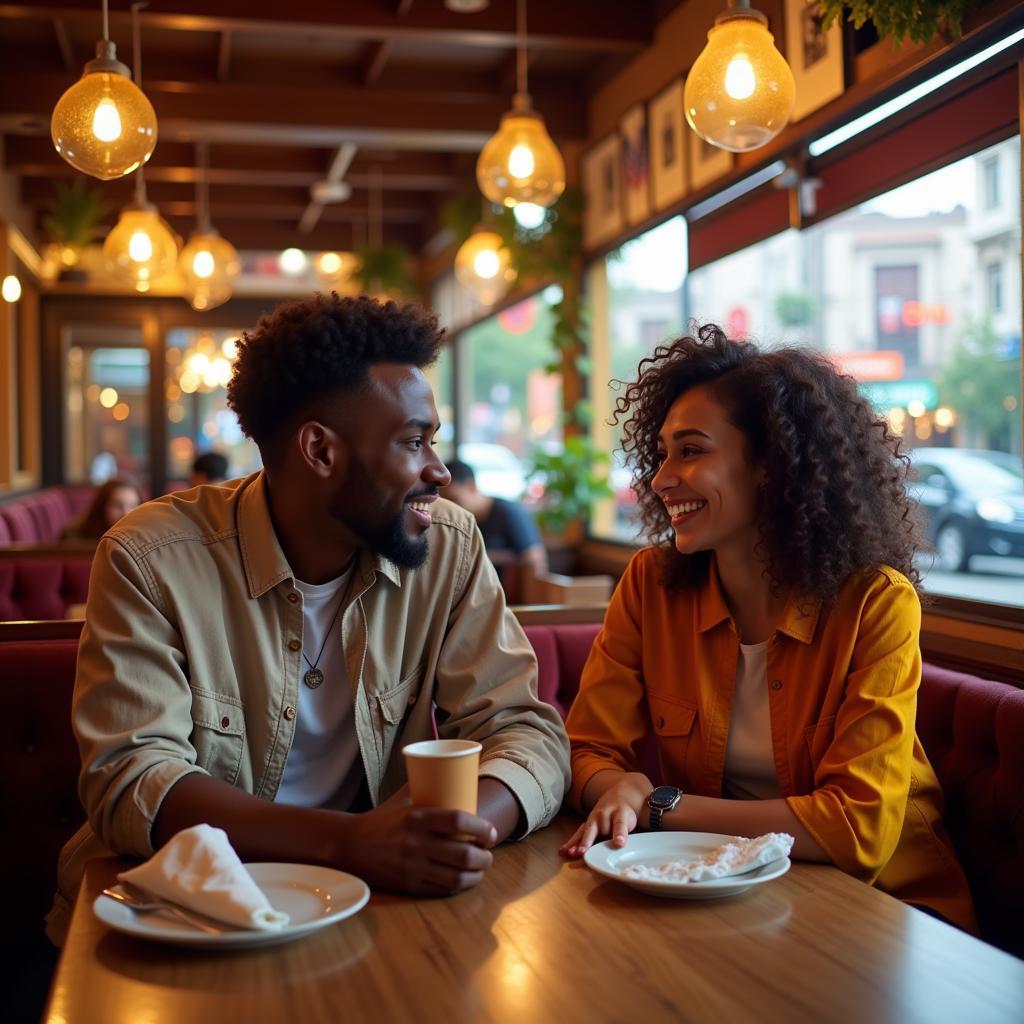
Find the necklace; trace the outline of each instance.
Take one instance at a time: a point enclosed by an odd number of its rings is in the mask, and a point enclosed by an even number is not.
[[[341,600],[333,616],[315,662],[311,662],[303,650],[303,657],[309,666],[308,670],[304,673],[303,678],[305,685],[311,689],[317,689],[323,682],[325,678],[323,672],[319,670],[318,665],[341,609],[346,604],[354,573],[350,568],[347,584]]]

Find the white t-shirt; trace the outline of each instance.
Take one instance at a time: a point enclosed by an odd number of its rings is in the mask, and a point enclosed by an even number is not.
[[[354,724],[354,699],[346,670],[341,631],[342,605],[351,599],[351,581],[356,568],[354,563],[342,576],[325,584],[314,585],[295,580],[295,585],[303,597],[303,653],[295,731],[276,798],[278,802],[310,807],[329,806],[343,811],[349,808],[365,777]],[[308,688],[302,677],[314,663],[325,677],[317,689]]]
[[[769,640],[758,644],[740,644],[740,648],[726,750],[723,783],[723,796],[742,799],[764,799],[777,798],[781,795],[773,756],[766,660]]]

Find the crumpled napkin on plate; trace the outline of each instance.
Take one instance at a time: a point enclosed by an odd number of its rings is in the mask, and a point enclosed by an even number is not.
[[[643,864],[628,865],[623,870],[623,874],[634,879],[649,881],[695,882],[722,878],[744,873],[783,857],[788,857],[794,842],[794,837],[785,833],[768,833],[755,838],[735,837],[729,842],[717,847],[700,857],[688,860],[681,859],[654,866]]]
[[[289,924],[289,916],[274,909],[242,863],[223,830],[203,824],[178,832],[167,844],[145,863],[118,875],[118,880],[135,886],[147,893],[170,901],[219,921],[245,929],[278,930]]]

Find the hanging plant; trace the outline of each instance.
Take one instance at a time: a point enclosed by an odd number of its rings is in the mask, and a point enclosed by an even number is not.
[[[875,0],[818,0],[823,16],[823,27],[827,29],[838,19],[842,20],[844,15],[859,29],[867,20],[872,22],[881,38],[888,38],[899,45],[906,36],[915,43],[927,43],[940,34],[947,38],[961,37],[964,17],[975,5],[975,0]]]
[[[43,227],[49,237],[59,248],[61,264],[67,268],[75,266],[79,259],[81,251],[98,237],[100,223],[110,209],[99,190],[90,187],[82,177],[77,176],[69,183],[60,180],[55,183],[55,196],[48,206],[50,211],[43,221]]]
[[[405,247],[398,244],[364,245],[356,250],[356,265],[352,272],[352,277],[358,284],[362,292],[369,295],[386,295],[393,298],[403,298],[413,296],[417,290],[409,269],[409,254]]]

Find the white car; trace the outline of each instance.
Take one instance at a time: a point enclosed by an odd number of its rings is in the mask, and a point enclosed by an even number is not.
[[[526,478],[523,466],[518,457],[509,448],[498,444],[478,442],[466,442],[458,446],[457,458],[473,468],[477,489],[485,495],[517,501],[522,498],[527,488]]]

